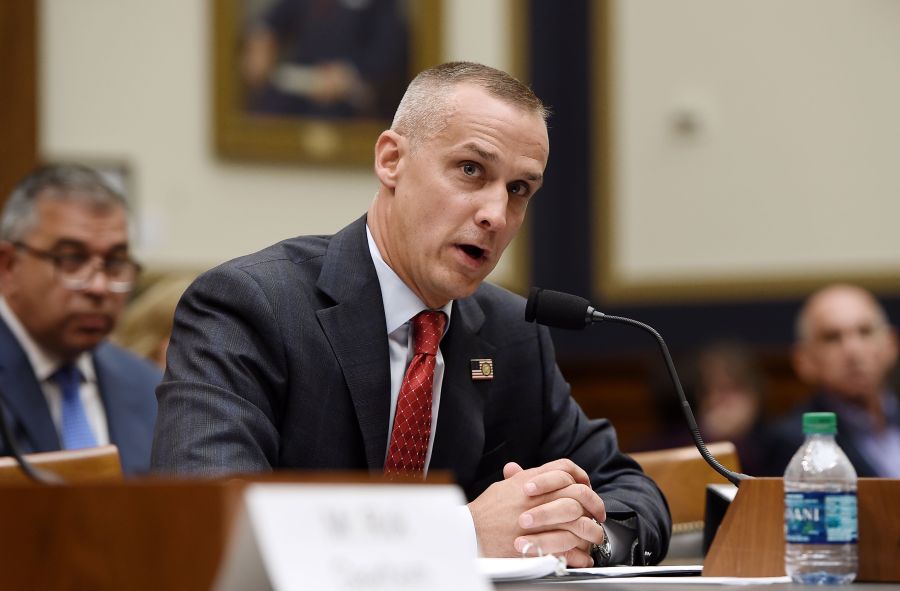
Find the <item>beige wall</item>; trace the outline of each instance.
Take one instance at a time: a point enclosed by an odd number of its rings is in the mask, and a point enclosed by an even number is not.
[[[900,48],[900,2],[880,0],[819,0],[722,2],[718,0],[619,0],[612,3],[614,131],[613,200],[607,217],[598,221],[599,235],[609,243],[611,277],[624,284],[656,281],[690,283],[714,277],[791,277],[884,273],[900,267],[900,166],[900,81],[896,66]],[[331,233],[364,212],[377,187],[370,170],[241,164],[217,160],[212,148],[209,1],[197,0],[41,0],[40,148],[44,157],[128,163],[138,222],[137,254],[152,268],[204,268],[299,233]],[[509,16],[517,0],[444,0],[444,58],[477,60],[510,70],[515,63],[510,36],[520,27]],[[503,283],[517,283],[516,252],[508,253],[494,278]],[[679,132],[675,122],[688,115],[697,125],[692,133]]]
[[[212,147],[209,2],[203,0],[45,0],[41,1],[40,149],[44,158],[126,162],[132,170],[132,191],[138,228],[136,246],[139,257],[151,268],[205,268],[300,233],[332,233],[365,211],[378,186],[370,169],[335,169],[295,166],[264,166],[220,161]],[[474,0],[445,0],[444,31],[446,59],[472,59],[507,69],[511,63],[507,3]],[[507,256],[497,279],[509,274],[513,257]]]
[[[731,2],[716,0],[618,0],[613,3],[613,81],[610,89],[614,104],[614,188],[609,220],[613,273],[621,283],[694,285],[713,278],[789,280],[895,276],[900,264],[900,60],[900,2],[877,0],[762,0]],[[692,129],[678,125],[690,120]]]

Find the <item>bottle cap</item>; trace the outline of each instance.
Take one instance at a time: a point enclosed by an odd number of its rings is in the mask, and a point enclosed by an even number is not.
[[[804,434],[829,434],[834,435],[837,431],[837,424],[835,412],[810,412],[803,415],[803,430]]]

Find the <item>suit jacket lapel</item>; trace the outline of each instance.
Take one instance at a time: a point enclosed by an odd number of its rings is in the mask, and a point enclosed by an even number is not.
[[[139,466],[139,458],[146,456],[149,447],[135,440],[136,436],[144,434],[133,433],[130,428],[134,423],[132,416],[133,410],[129,408],[130,397],[126,394],[134,387],[128,379],[104,354],[104,345],[100,345],[94,352],[92,356],[97,382],[97,388],[103,402],[110,442],[117,446],[123,467],[130,468],[136,461]]]
[[[317,311],[317,317],[344,375],[353,403],[364,443],[368,467],[373,471],[382,470],[388,441],[388,428],[390,408],[390,373],[386,323],[378,278],[369,252],[364,216],[333,237],[328,247],[317,286],[335,301],[335,305]]]
[[[856,443],[845,435],[838,431],[835,437],[835,441],[839,447],[843,450],[848,459],[854,466],[857,472],[860,477],[877,477],[878,474],[875,468],[856,446]]]
[[[835,438],[837,444],[843,451],[855,468],[859,476],[873,477],[877,476],[877,472],[874,467],[859,450],[855,442],[848,436],[846,432],[840,429],[840,424],[838,424],[838,431]],[[840,418],[840,414],[831,401],[828,394],[824,392],[819,392],[813,399],[811,406],[811,412],[836,412]],[[801,425],[797,424],[798,430]]]
[[[0,321],[0,390],[8,414],[7,419],[13,425],[18,424],[25,437],[23,451],[41,452],[61,449],[59,439],[45,396],[25,353],[5,322]]]
[[[470,359],[493,357],[495,347],[480,337],[478,333],[484,321],[483,310],[473,298],[455,301],[449,330],[439,346],[444,357],[445,369],[441,392],[438,419],[429,470],[449,469],[454,471],[460,483],[472,482],[483,452],[485,438],[484,427],[484,406],[493,382],[489,380],[476,381],[471,379]]]

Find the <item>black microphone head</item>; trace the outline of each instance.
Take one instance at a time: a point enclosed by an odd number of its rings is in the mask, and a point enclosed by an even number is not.
[[[588,300],[579,296],[534,287],[531,291],[526,306],[525,317],[526,321],[532,322],[536,321],[541,324],[558,328],[573,329],[582,329],[590,322],[588,310],[591,306]]]

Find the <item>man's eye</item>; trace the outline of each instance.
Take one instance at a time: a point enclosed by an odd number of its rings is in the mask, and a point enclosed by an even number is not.
[[[78,270],[86,264],[90,257],[82,254],[70,253],[65,253],[58,255],[59,265],[64,270]]]
[[[479,170],[477,165],[473,163],[462,163],[462,172],[468,176],[475,176]]]
[[[827,344],[835,344],[841,342],[841,334],[838,332],[829,332],[824,334],[820,337],[823,342]]]
[[[132,265],[132,261],[130,259],[122,257],[112,257],[105,260],[105,264],[106,268],[110,271],[119,271],[123,269]]]
[[[529,187],[524,183],[519,182],[515,183],[511,183],[508,188],[508,191],[512,194],[520,196],[527,196],[529,192]]]

